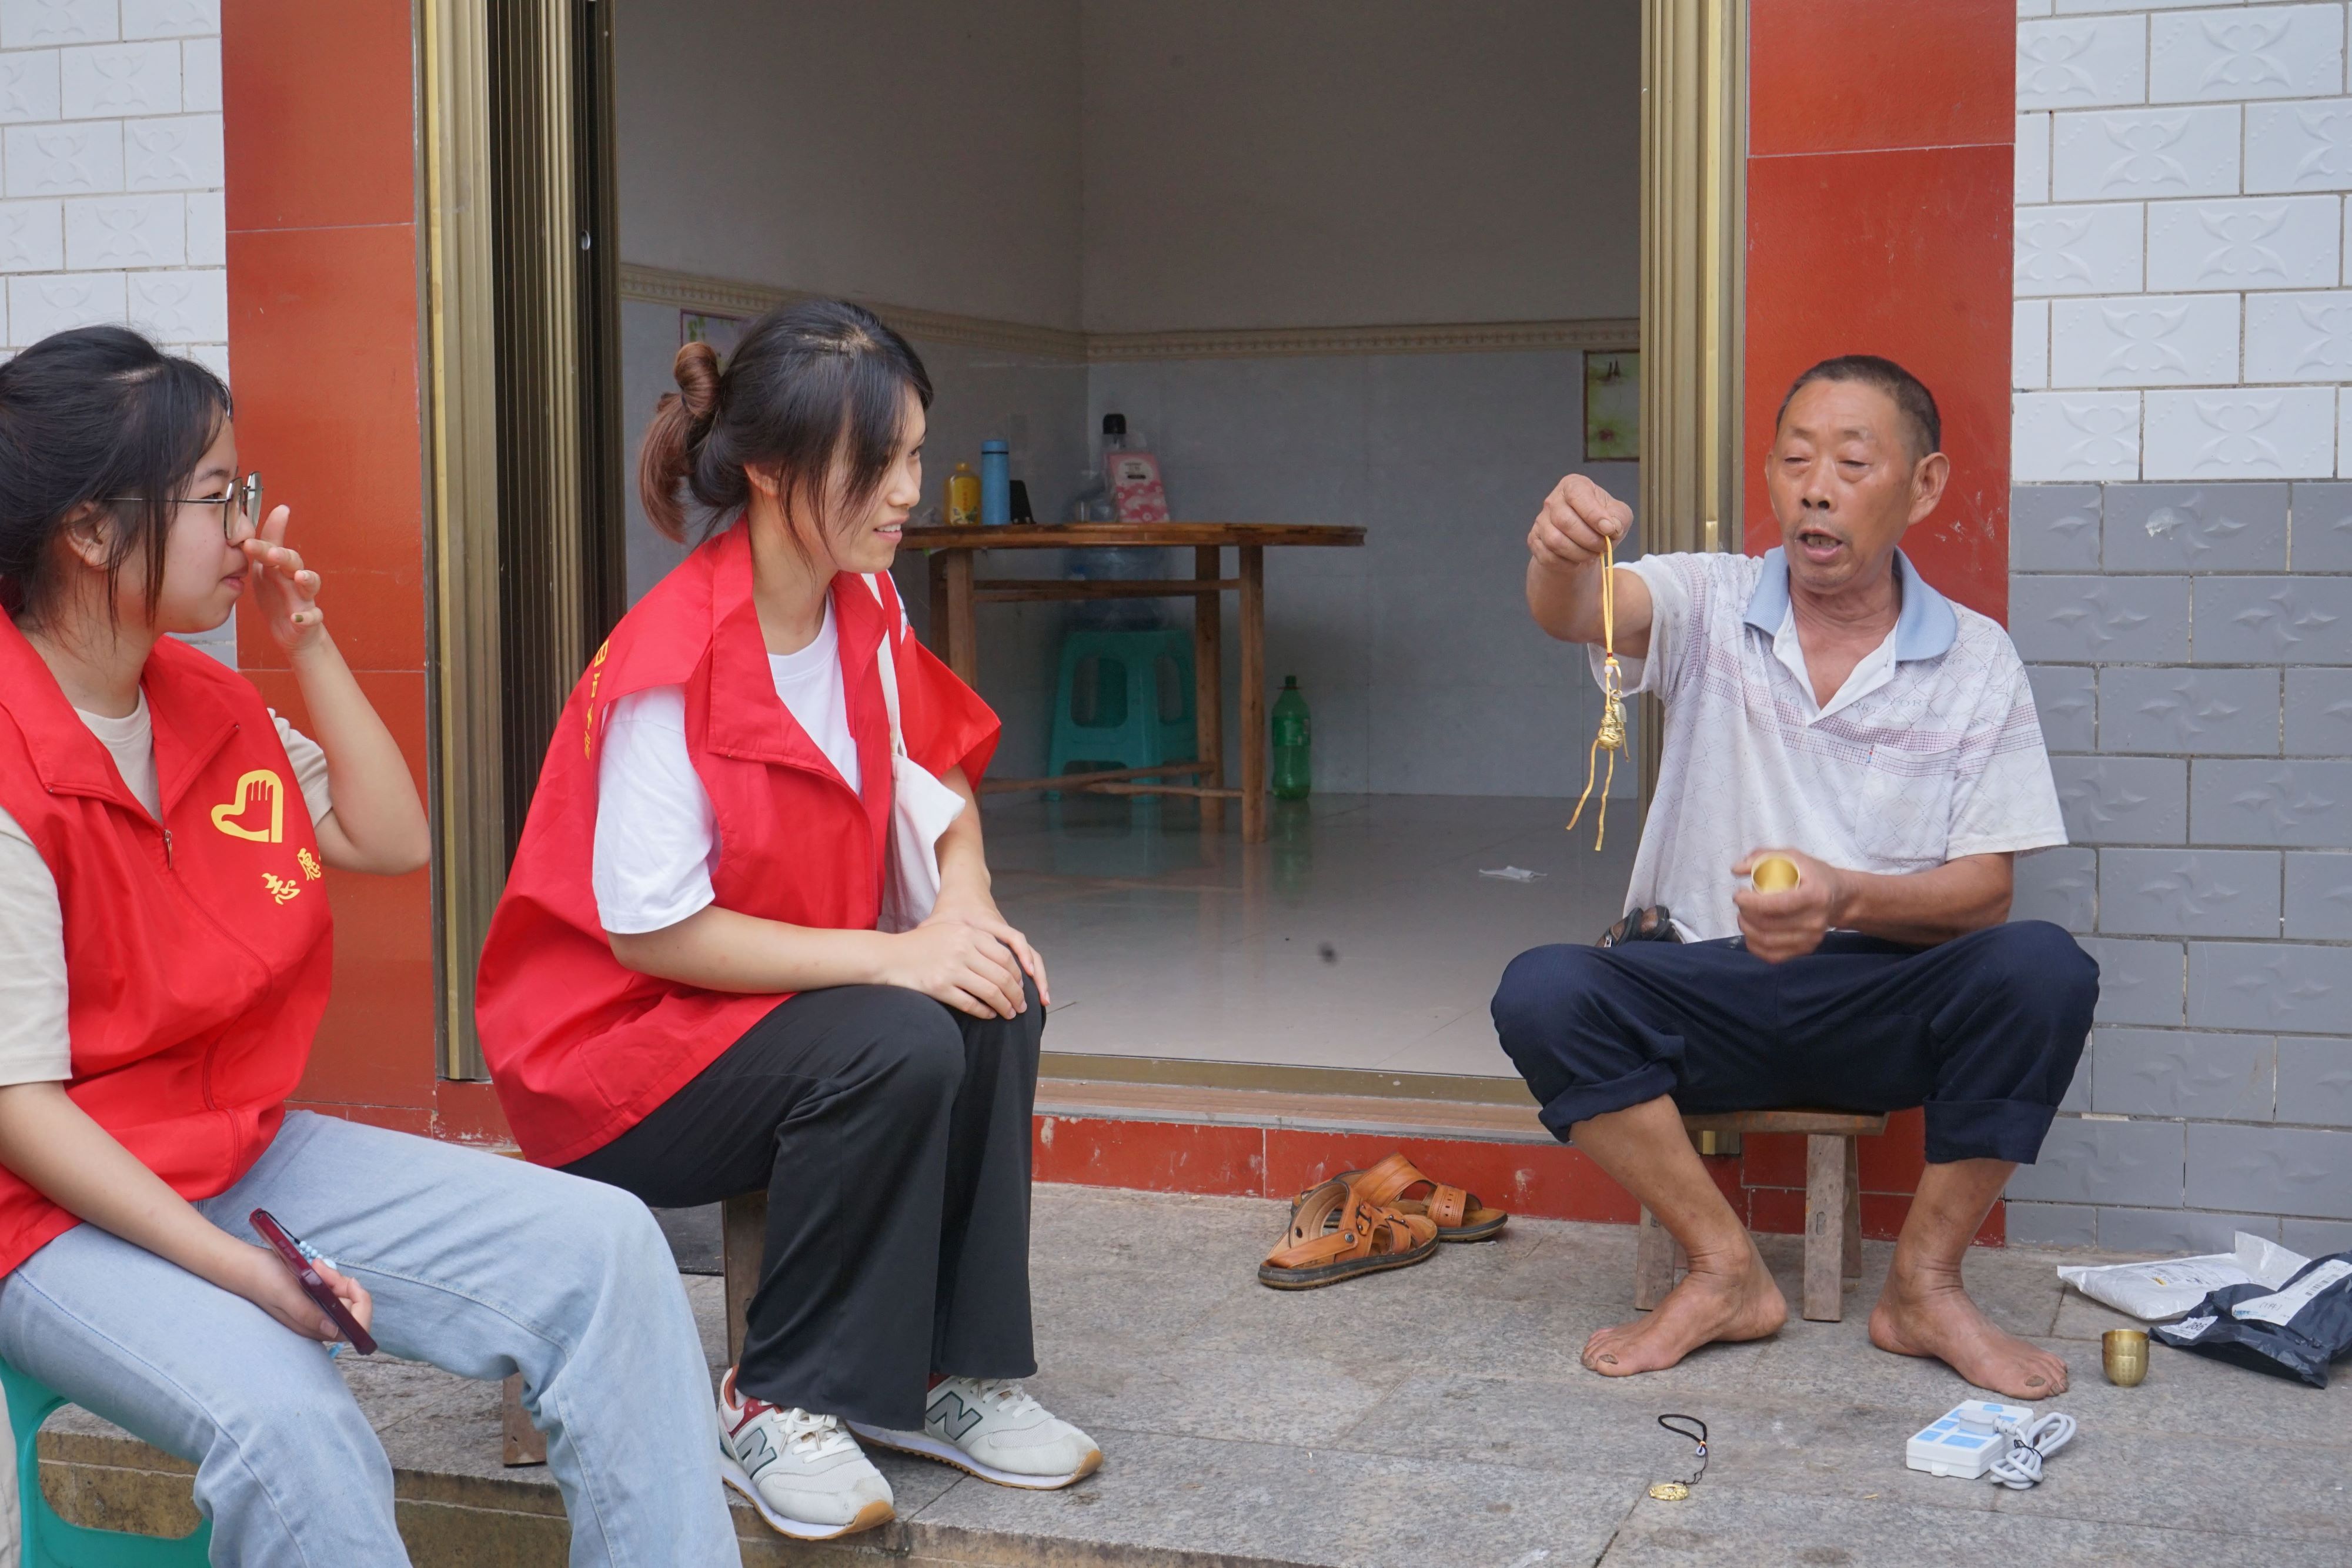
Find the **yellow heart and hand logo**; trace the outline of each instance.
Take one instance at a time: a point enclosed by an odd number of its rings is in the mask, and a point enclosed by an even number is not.
[[[283,840],[284,794],[282,782],[273,770],[258,769],[245,773],[238,780],[234,800],[213,807],[209,814],[213,826],[226,835],[256,842],[278,844]],[[266,807],[266,823],[261,810]]]

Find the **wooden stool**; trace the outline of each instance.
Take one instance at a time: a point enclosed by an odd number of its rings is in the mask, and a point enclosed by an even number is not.
[[[1887,1117],[1808,1110],[1779,1110],[1683,1116],[1684,1126],[1693,1135],[1706,1134],[1802,1134],[1807,1135],[1806,1218],[1801,1317],[1810,1321],[1842,1321],[1843,1284],[1859,1277],[1861,1260],[1857,1136],[1883,1134]],[[1641,1212],[1634,1304],[1639,1311],[1651,1311],[1667,1293],[1689,1261],[1685,1252],[1645,1206]]]
[[[759,1282],[769,1197],[762,1191],[726,1199],[721,1206],[722,1263],[729,1365],[740,1364],[745,1336],[748,1306]],[[502,1463],[509,1468],[546,1463],[545,1436],[534,1427],[521,1403],[521,1376],[516,1373],[504,1381]]]

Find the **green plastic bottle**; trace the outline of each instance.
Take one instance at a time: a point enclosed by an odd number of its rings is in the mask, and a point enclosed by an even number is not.
[[[1279,800],[1300,800],[1308,798],[1311,789],[1311,725],[1307,706],[1295,675],[1288,675],[1272,710],[1273,792]]]

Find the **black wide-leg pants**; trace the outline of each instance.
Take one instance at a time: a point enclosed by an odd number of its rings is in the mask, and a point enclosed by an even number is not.
[[[760,1286],[751,1303],[738,1388],[767,1402],[899,1429],[919,1427],[930,1373],[1013,1378],[1034,1373],[1028,1276],[1032,1116],[1045,1009],[1031,983],[1026,1010],[1014,1019],[970,1018],[910,989],[853,986],[799,994],[779,1005],[708,1068],[628,1132],[566,1169],[629,1190],[652,1207],[690,1207],[765,1187],[771,1199]]]
[[[1537,1097],[1544,1124],[1564,1142],[1576,1123],[1670,1094],[1685,1113],[1802,1107],[1874,1113],[1925,1106],[1927,1158],[1934,1164],[1984,1157],[2032,1164],[2074,1074],[2098,998],[2098,967],[2065,931],[2046,922],[2021,921],[1984,929],[1923,949],[1852,933],[1832,932],[1814,954],[1771,965],[1733,939],[1685,944],[1643,942],[1611,947],[1553,946],[1524,952],[1508,966],[1492,1005],[1498,1038]]]

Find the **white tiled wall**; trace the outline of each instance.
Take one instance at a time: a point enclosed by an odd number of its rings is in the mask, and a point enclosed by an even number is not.
[[[226,305],[218,0],[0,0],[0,275],[5,275],[5,348],[14,351],[63,328],[95,322],[127,322],[226,375]]]
[[[2021,484],[2082,480],[2352,477],[2352,399],[2340,385],[2352,376],[2352,96],[2347,96],[2347,4],[2109,4],[2103,0],[2019,0],[2014,480]]]

